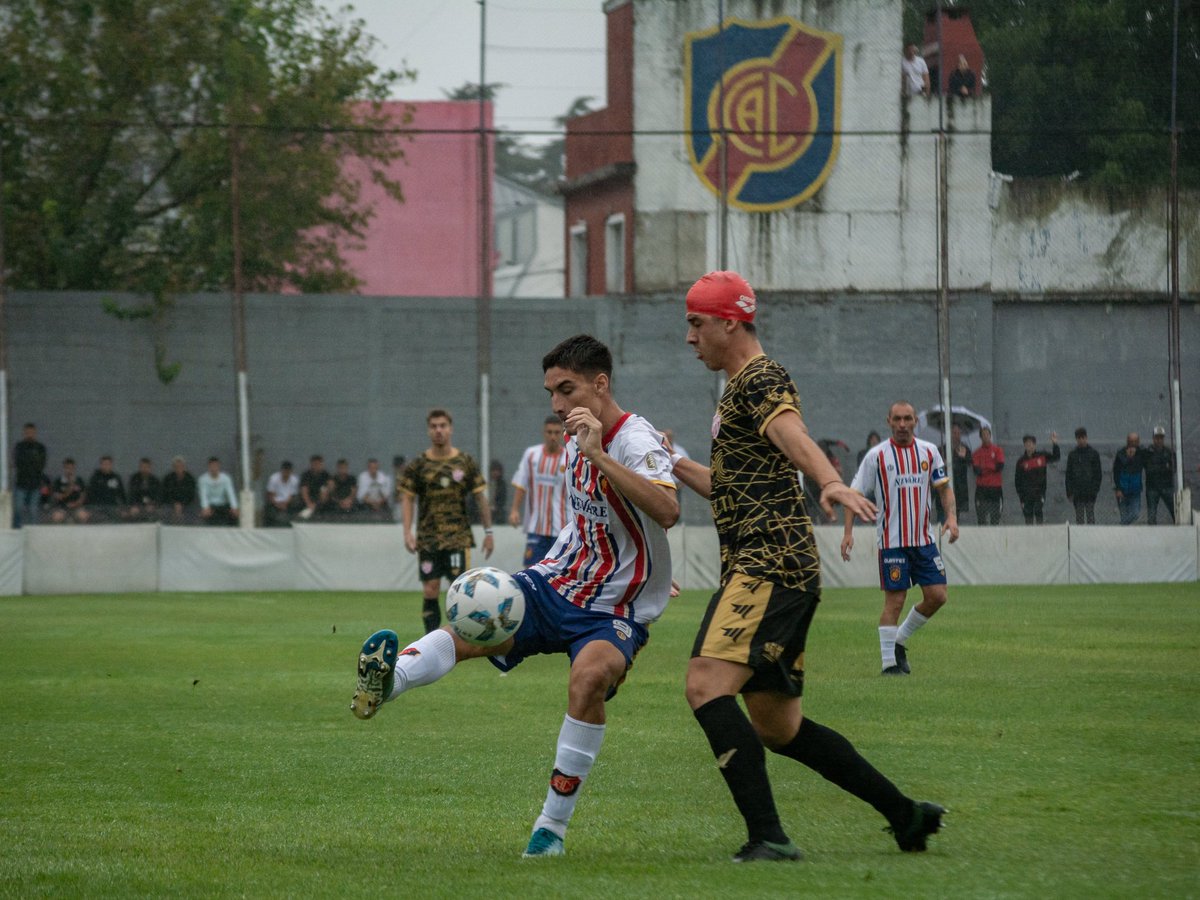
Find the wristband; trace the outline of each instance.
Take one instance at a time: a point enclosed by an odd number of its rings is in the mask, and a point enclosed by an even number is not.
[[[670,459],[672,467],[676,466],[683,457],[678,453],[671,453]]]
[[[493,529],[491,528],[485,528],[484,531],[485,536],[489,536],[493,534]]]

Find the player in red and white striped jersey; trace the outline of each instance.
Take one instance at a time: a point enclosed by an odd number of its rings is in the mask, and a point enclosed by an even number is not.
[[[512,479],[514,494],[508,521],[515,527],[523,526],[527,537],[523,565],[530,566],[545,558],[566,523],[567,473],[566,452],[563,443],[563,425],[557,416],[548,416],[543,425],[543,443],[526,448]]]
[[[885,599],[879,627],[882,675],[905,675],[909,673],[906,645],[908,640],[947,600],[945,566],[938,551],[931,513],[932,490],[937,490],[946,514],[941,530],[952,543],[958,539],[957,511],[945,465],[937,446],[915,437],[916,414],[912,404],[903,401],[892,404],[887,420],[893,436],[867,451],[850,487],[876,500],[880,580]],[[902,626],[898,621],[911,585],[921,585],[923,600],[911,609]],[[852,514],[846,513],[841,551],[843,559],[848,561],[853,547]]]

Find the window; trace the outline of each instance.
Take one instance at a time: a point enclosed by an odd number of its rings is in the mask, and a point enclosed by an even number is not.
[[[607,293],[623,293],[625,289],[625,214],[615,214],[607,218],[605,225],[605,289]]]
[[[576,297],[584,296],[588,293],[587,270],[588,256],[586,224],[580,223],[570,227],[569,256],[569,296]]]

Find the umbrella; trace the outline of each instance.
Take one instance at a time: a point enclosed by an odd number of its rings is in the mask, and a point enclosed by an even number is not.
[[[964,406],[951,405],[951,423],[961,428],[963,442],[972,452],[981,445],[978,431],[984,427],[991,428],[991,423],[986,417]],[[916,437],[933,442],[941,446],[943,442],[942,430],[944,426],[944,417],[941,405],[937,404],[930,409],[919,412],[917,418]]]

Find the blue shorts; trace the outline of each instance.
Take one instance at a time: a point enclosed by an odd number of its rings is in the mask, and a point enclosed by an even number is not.
[[[913,585],[929,585],[946,584],[945,567],[936,544],[922,546],[885,549],[879,551],[880,584],[883,591],[906,591]]]
[[[532,533],[528,533],[526,542],[523,563],[528,568],[546,558],[553,547],[558,536],[545,536]]]
[[[610,643],[625,656],[628,669],[636,654],[648,641],[648,628],[632,620],[575,606],[563,598],[549,586],[541,574],[530,570],[523,570],[513,575],[525,594],[526,608],[522,622],[515,634],[513,647],[505,655],[488,657],[492,664],[503,671],[508,672],[527,657],[540,654],[567,653],[571,661],[590,642],[600,640]]]

